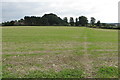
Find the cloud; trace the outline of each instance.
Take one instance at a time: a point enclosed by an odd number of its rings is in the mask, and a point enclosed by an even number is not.
[[[27,15],[40,16],[41,16],[46,13],[55,13],[59,16],[63,18],[64,17],[66,16],[69,17],[73,16],[74,18],[77,17],[78,17],[82,15],[87,16],[90,20],[90,17],[94,17],[98,20],[101,20],[101,22],[117,22],[118,14],[117,16],[118,10],[118,0],[88,0],[90,1],[86,0],[2,0],[2,9],[3,17],[3,21],[9,20],[13,20],[22,18]]]
[[[48,10],[44,8],[47,8],[42,5],[44,4],[40,4],[35,2],[36,3],[28,2],[18,2],[20,3],[16,2],[5,2],[4,4],[3,2],[2,10],[3,16],[2,14],[3,18],[3,21],[9,20],[13,19],[13,20],[22,18],[23,17],[29,15],[38,15],[38,12],[40,14],[44,12],[46,11],[44,10]]]

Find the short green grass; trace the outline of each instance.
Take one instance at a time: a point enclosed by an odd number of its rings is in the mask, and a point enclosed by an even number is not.
[[[114,67],[108,67],[105,66],[101,67],[98,69],[97,76],[101,78],[104,78],[109,77],[110,78],[118,76],[118,68]]]
[[[2,65],[3,73],[2,77],[5,78],[117,78],[118,76],[117,68],[118,68],[118,30],[100,29],[81,27],[74,27],[54,26],[14,26],[10,27],[10,26],[6,27],[8,26],[2,28],[2,48],[3,54],[2,59],[3,63]]]
[[[35,71],[31,72],[27,75],[26,76],[26,77],[31,78],[41,78],[39,77],[43,78],[46,78],[46,76],[50,78],[83,78],[84,76],[84,74],[82,70],[74,69],[66,69],[59,72],[51,71],[45,71],[47,72],[41,71]]]

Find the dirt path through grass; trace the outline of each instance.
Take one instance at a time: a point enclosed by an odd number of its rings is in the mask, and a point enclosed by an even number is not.
[[[89,54],[88,49],[88,45],[89,43],[87,37],[88,39],[87,34],[87,32],[85,30],[85,34],[84,41],[85,39],[84,46],[84,51],[85,51],[83,55],[83,64],[85,69],[85,73],[88,74],[87,78],[92,78],[93,68],[92,64],[93,60],[90,58],[91,54]]]

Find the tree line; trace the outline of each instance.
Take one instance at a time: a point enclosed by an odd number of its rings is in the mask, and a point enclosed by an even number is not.
[[[91,27],[106,28],[115,28],[113,27],[114,25],[103,23],[102,23],[98,20],[96,23],[96,19],[93,17],[92,16],[89,24],[88,21],[87,17],[83,16],[81,16],[77,18],[75,18],[75,21],[73,17],[70,17],[69,21],[67,17],[65,17],[62,19],[55,14],[51,13],[49,14],[45,14],[41,17],[31,16],[26,16],[22,19],[18,20],[3,22],[2,25],[3,26],[82,26]]]

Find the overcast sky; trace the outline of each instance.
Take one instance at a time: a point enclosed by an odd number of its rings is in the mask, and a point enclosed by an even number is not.
[[[25,16],[41,16],[46,13],[54,13],[58,15],[58,16],[62,18],[65,17],[73,17],[75,18],[81,16],[86,16],[90,21],[90,17],[94,17],[97,19],[95,20],[100,20],[101,22],[110,23],[117,23],[118,21],[118,4],[119,0],[2,0],[2,21],[17,20],[23,18]]]

